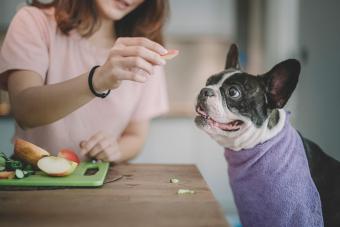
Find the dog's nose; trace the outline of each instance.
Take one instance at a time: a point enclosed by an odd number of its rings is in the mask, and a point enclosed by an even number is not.
[[[203,97],[210,97],[215,96],[214,90],[210,88],[203,88],[200,93],[200,96]]]

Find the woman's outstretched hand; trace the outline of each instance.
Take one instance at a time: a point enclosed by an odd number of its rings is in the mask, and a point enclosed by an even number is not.
[[[96,71],[94,77],[94,86],[97,92],[101,92],[109,89],[113,89],[119,87],[121,80],[129,80],[139,82],[145,82],[152,73],[153,75],[154,66],[160,65],[161,66],[166,64],[165,60],[160,56],[167,53],[167,50],[159,44],[146,38],[134,37],[125,37],[121,38],[118,38],[111,50],[107,61],[100,67]]]

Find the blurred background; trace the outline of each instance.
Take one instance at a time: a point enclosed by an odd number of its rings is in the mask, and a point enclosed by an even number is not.
[[[288,58],[298,58],[303,65],[299,84],[286,109],[292,112],[291,120],[295,127],[307,137],[318,143],[326,153],[340,160],[339,144],[340,114],[340,13],[340,2],[336,0],[215,0],[170,0],[171,16],[165,29],[166,45],[169,49],[180,49],[180,55],[166,65],[168,89],[171,109],[168,115],[153,120],[149,137],[142,153],[132,162],[139,163],[193,163],[197,165],[221,206],[229,222],[235,226],[239,225],[236,210],[228,183],[227,166],[223,156],[223,149],[195,126],[193,122],[195,99],[200,89],[211,74],[223,70],[226,54],[230,44],[234,42],[239,45],[241,64],[244,70],[253,74],[262,74],[279,62]],[[9,154],[13,151],[10,140],[14,130],[14,121],[9,113],[10,109],[6,92],[0,91],[0,150]],[[1,0],[0,5],[0,46],[10,22],[17,9],[24,5],[26,1],[14,0]]]

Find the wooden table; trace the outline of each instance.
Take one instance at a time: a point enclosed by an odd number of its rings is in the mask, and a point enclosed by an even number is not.
[[[177,226],[194,227],[205,226],[224,227],[228,226],[220,209],[210,190],[197,169],[194,165],[160,165],[138,164],[111,166],[107,179],[111,178],[120,174],[124,176],[120,179],[111,183],[107,183],[101,188],[88,188],[45,190],[15,191],[0,191],[0,227],[30,226],[34,227],[45,226],[51,227],[58,226],[95,227],[108,226],[127,226],[132,227],[136,226],[151,227],[166,226],[173,227]],[[194,190],[196,194],[178,195],[177,190],[181,188]],[[181,181],[177,185],[169,182],[170,177],[175,177]]]

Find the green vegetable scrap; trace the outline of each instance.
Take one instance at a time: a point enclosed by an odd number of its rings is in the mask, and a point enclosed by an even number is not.
[[[186,189],[179,189],[177,192],[178,195],[193,194],[195,194],[195,191],[194,190]]]
[[[8,160],[10,161],[6,161],[6,169],[10,171],[15,171],[17,169],[22,169],[23,167],[23,163],[20,161],[12,160]]]
[[[22,170],[21,169],[17,169],[16,168],[15,173],[16,178],[20,179],[24,178],[24,174]]]
[[[175,178],[170,178],[170,183],[174,183],[175,184],[179,183],[179,180]]]
[[[0,156],[0,171],[4,171],[6,168],[6,159],[4,157]]]
[[[15,176],[18,180],[31,175],[36,173],[35,172],[30,164],[26,164],[21,161],[8,158],[3,152],[0,152],[0,171],[15,171]]]
[[[27,177],[31,175],[34,175],[35,173],[35,171],[33,170],[23,170],[23,173],[25,177]]]
[[[0,157],[2,157],[7,160],[8,159],[6,155],[4,154],[6,153],[0,152]]]

